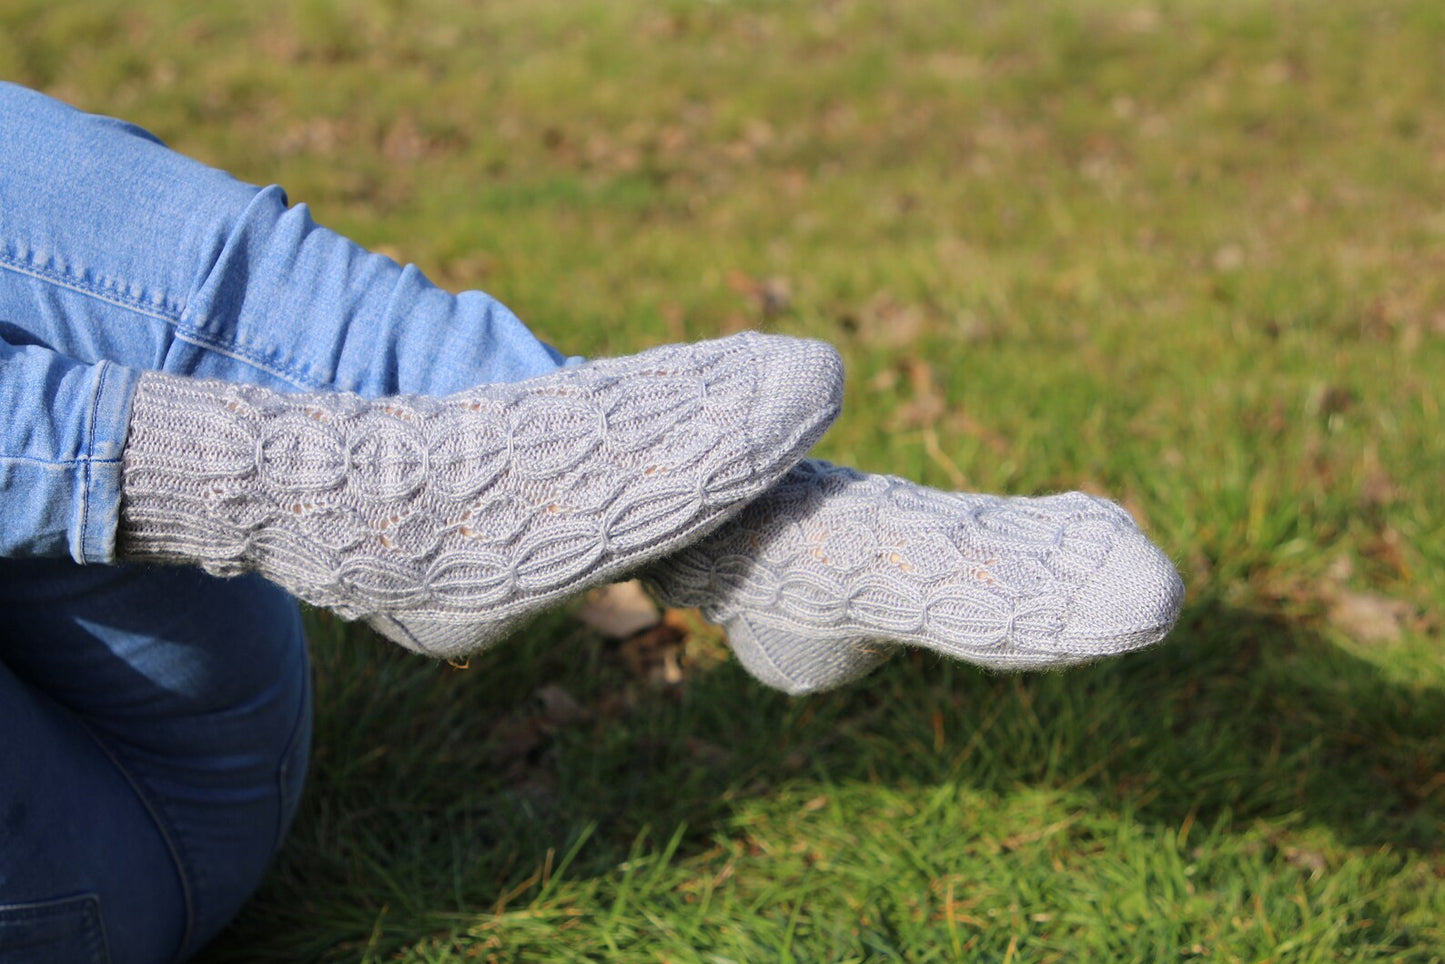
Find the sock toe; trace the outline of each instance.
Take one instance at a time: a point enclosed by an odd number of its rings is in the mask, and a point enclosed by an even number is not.
[[[1183,583],[1172,561],[1137,530],[1122,534],[1099,567],[1070,599],[1065,627],[1058,641],[1071,660],[1081,662],[1143,648],[1161,640],[1172,629],[1182,606],[1185,592]]]
[[[804,456],[836,418],[841,408],[844,382],[843,362],[833,346],[819,341],[769,336],[756,336],[759,346],[759,396],[750,412],[748,429],[753,448],[761,460],[772,466],[782,465],[789,468]]]

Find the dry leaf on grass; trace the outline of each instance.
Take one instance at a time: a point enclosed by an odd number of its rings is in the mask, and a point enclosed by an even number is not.
[[[665,622],[625,640],[618,646],[618,654],[634,678],[656,685],[675,685],[682,682],[684,676],[681,663],[685,633],[675,626]]]
[[[580,703],[561,685],[553,683],[542,686],[534,694],[534,699],[540,710],[539,721],[544,730],[554,730],[565,726],[588,721],[593,717],[592,712]]]
[[[550,793],[554,781],[548,767],[540,764],[557,733],[565,728],[589,722],[597,716],[594,710],[582,704],[563,686],[554,683],[542,686],[495,723],[488,734],[486,758],[489,764],[504,774],[515,790],[524,790],[529,793]]]
[[[1413,615],[1413,608],[1404,601],[1372,593],[1339,590],[1328,601],[1328,618],[1330,623],[1360,642],[1367,643],[1384,643],[1398,639],[1405,625]]]
[[[599,587],[588,593],[584,602],[576,612],[577,619],[604,637],[609,639],[622,640],[659,625],[662,613],[637,580]]]
[[[735,268],[727,272],[725,280],[731,290],[749,300],[758,314],[767,319],[786,312],[792,304],[792,286],[788,279],[778,276],[763,278],[755,278]]]

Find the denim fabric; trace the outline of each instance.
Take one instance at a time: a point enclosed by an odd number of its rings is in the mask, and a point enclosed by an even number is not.
[[[112,560],[118,490],[116,464],[135,369],[150,369],[266,385],[281,390],[332,388],[373,396],[401,393],[444,394],[484,382],[514,381],[553,371],[564,358],[540,341],[503,305],[479,291],[453,295],[433,285],[413,266],[403,267],[313,223],[305,204],[289,207],[280,187],[256,188],[170,151],[135,126],[82,113],[21,87],[0,84],[0,347],[0,486],[6,506],[0,517],[0,558],[67,554],[80,563]]]
[[[109,957],[97,896],[83,893],[75,897],[0,907],[0,948],[18,964],[31,964],[35,962],[64,961],[70,964],[107,964]]]
[[[277,187],[256,188],[174,153],[137,127],[72,109],[35,92],[0,82],[0,606],[7,616],[0,626],[0,963],[83,960],[150,963],[188,956],[233,916],[265,871],[294,812],[308,756],[311,700],[304,641],[295,602],[259,578],[217,580],[188,569],[147,569],[113,565],[119,500],[118,464],[137,372],[144,369],[262,384],[279,390],[342,389],[364,394],[447,393],[479,383],[522,379],[554,370],[565,359],[533,337],[508,309],[481,292],[447,294],[419,274],[317,225]]]
[[[69,962],[72,944],[38,945],[45,933],[59,941],[70,928],[54,922],[66,898],[89,898],[113,963],[173,961],[196,950],[229,920],[260,881],[295,812],[309,755],[312,693],[298,608],[282,591],[254,576],[222,581],[187,568],[83,567],[58,559],[12,561],[0,583],[0,734],[0,962]]]

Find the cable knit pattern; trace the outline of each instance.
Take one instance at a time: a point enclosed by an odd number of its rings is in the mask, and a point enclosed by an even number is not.
[[[724,625],[742,663],[763,682],[795,694],[835,687],[871,671],[903,642],[989,667],[1008,670],[1038,669],[1086,662],[1153,644],[1171,629],[1183,600],[1183,586],[1172,563],[1140,532],[1125,509],[1078,492],[1033,499],[946,493],[887,476],[872,475],[818,461],[806,461],[717,532],[648,568],[643,576],[669,605],[699,607],[710,620]]]
[[[199,564],[218,576],[257,570],[307,602],[371,624],[404,646],[454,658],[503,636],[541,608],[660,556],[705,533],[766,489],[801,458],[837,414],[843,373],[835,351],[821,343],[748,333],[711,342],[659,348],[628,358],[593,362],[524,382],[483,386],[445,398],[401,397],[373,400],[342,393],[283,395],[259,387],[144,373],[137,388],[123,461],[120,555],[127,559]]]

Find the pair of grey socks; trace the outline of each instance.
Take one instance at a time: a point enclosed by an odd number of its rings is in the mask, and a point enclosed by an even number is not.
[[[581,365],[519,383],[483,386],[443,398],[409,396],[369,400],[342,393],[281,394],[257,387],[144,372],[135,393],[123,463],[118,556],[124,560],[196,564],[219,576],[257,571],[305,601],[366,622],[404,647],[455,659],[498,640],[536,613],[592,586],[639,571],[670,605],[696,606],[725,626],[742,663],[763,682],[796,694],[829,688],[863,675],[900,644],[913,644],[996,668],[1036,668],[1090,660],[1152,643],[1171,627],[1183,593],[1172,565],[1113,504],[1076,495],[1027,500],[944,494],[906,482],[802,460],[839,411],[843,372],[835,351],[821,343],[749,333]]]

